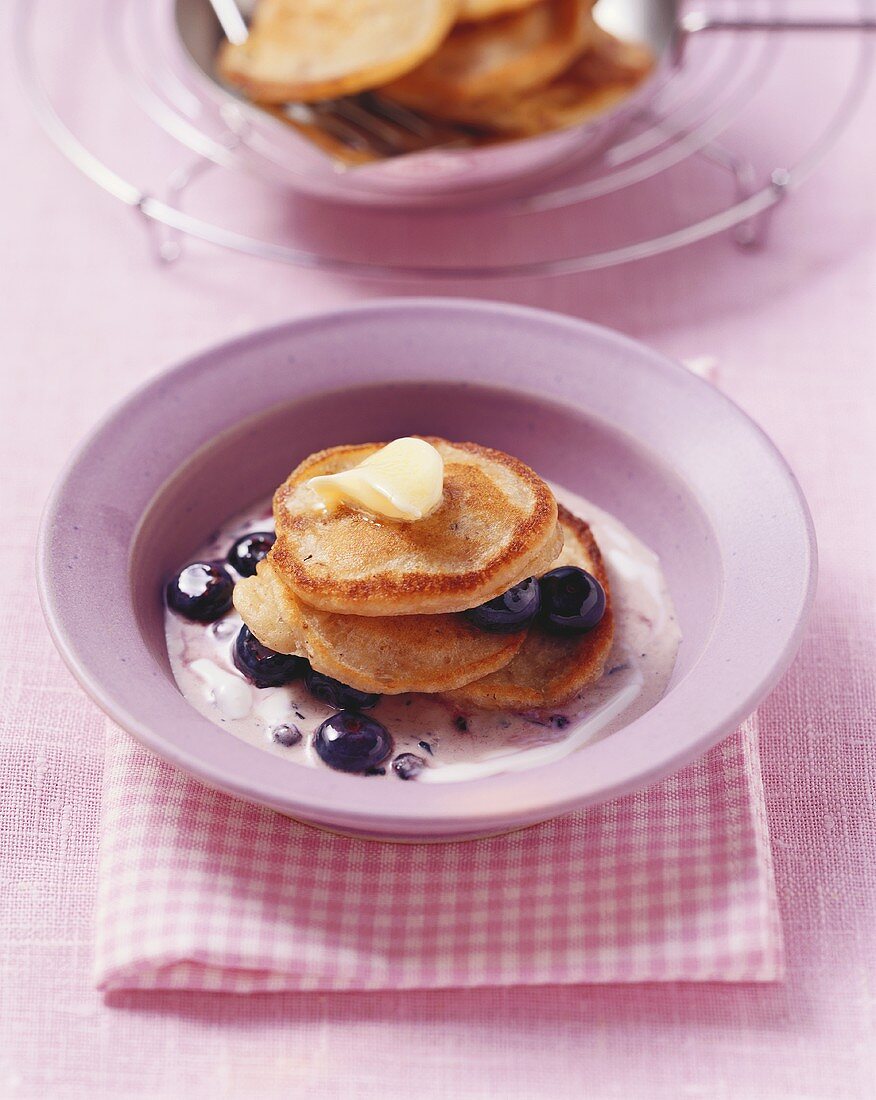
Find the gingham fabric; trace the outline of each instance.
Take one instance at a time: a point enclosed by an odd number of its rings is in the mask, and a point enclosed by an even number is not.
[[[554,983],[674,981],[773,981],[782,975],[782,947],[759,767],[756,720],[752,720],[704,758],[646,791],[516,833],[481,841],[411,846],[352,840],[319,831],[209,789],[143,751],[117,729],[109,730],[97,917],[97,981],[100,989],[193,989],[243,993],[289,990],[359,990]]]

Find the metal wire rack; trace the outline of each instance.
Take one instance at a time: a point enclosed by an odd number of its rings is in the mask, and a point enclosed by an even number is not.
[[[142,0],[88,0],[73,11],[59,0],[19,0],[15,22],[16,54],[26,94],[47,134],[78,169],[147,222],[160,260],[178,260],[187,237],[265,259],[360,277],[480,280],[595,270],[652,256],[728,231],[743,248],[762,242],[769,213],[812,174],[859,105],[873,66],[873,0],[857,0],[849,17],[789,21],[780,0],[761,0],[755,31],[731,0],[712,16],[692,11],[684,17],[685,55],[649,102],[628,116],[623,129],[581,163],[543,178],[530,190],[492,198],[488,205],[424,209],[391,209],[326,202],[300,192],[270,133],[252,124],[252,113],[237,101],[209,94],[168,30],[166,6]],[[779,134],[769,128],[769,110],[779,96],[794,96],[800,50],[806,50],[814,73],[828,39],[842,42],[842,64],[831,66],[815,116],[799,118]],[[59,20],[67,23],[63,56],[52,55],[52,45]],[[841,27],[847,34],[820,36],[802,32]],[[684,180],[685,202],[676,201]],[[69,58],[79,59],[74,78]]]

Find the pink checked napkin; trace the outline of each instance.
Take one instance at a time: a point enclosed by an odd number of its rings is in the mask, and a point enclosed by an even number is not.
[[[507,836],[445,845],[396,845],[347,839],[313,829],[209,789],[150,755],[113,727],[109,732],[97,915],[97,981],[100,989],[184,989],[241,993],[298,990],[362,990],[554,983],[675,981],[771,981],[782,977],[783,954],[760,774],[756,722],[754,718],[698,762],[645,791]]]

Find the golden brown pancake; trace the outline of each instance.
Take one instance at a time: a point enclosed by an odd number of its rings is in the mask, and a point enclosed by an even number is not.
[[[443,112],[448,104],[466,103],[497,95],[507,98],[546,84],[566,68],[587,46],[592,25],[590,16],[591,0],[544,0],[521,10],[489,21],[458,26],[434,53],[417,68],[381,89],[381,95],[413,108],[441,117],[454,117]]]
[[[239,581],[234,590],[234,605],[258,640],[278,652],[293,652],[306,657],[314,668],[360,690],[390,694],[413,691],[434,693],[449,690],[484,676],[509,662],[527,637],[525,630],[511,635],[488,634],[469,623],[462,615],[413,615],[393,617],[361,617],[320,611],[303,604],[281,580],[269,559],[259,563],[256,576]]]
[[[622,42],[600,31],[597,43],[571,66],[569,70],[547,86],[524,96],[490,113],[490,126],[499,131],[529,136],[581,124],[601,115],[625,99],[653,68],[653,55],[646,47]]]
[[[456,704],[487,709],[515,711],[555,707],[567,702],[602,675],[613,637],[613,619],[608,579],[601,555],[588,525],[560,506],[559,513],[564,535],[564,549],[555,565],[577,565],[594,575],[604,587],[608,601],[604,617],[595,629],[583,635],[564,636],[550,634],[536,625],[531,628],[523,645],[514,658],[498,671],[447,694]]]
[[[461,0],[458,18],[459,22],[474,22],[489,19],[528,7],[537,2],[537,0]]]
[[[416,67],[436,50],[455,20],[459,0],[259,0],[247,40],[242,45],[224,44],[217,61],[220,74],[226,81],[243,89],[253,101],[279,103],[295,100],[308,102],[348,95],[386,83]]]
[[[294,598],[268,558],[257,564],[257,570],[254,576],[237,581],[234,587],[233,596],[234,607],[250,630],[261,643],[276,652],[305,656],[298,629],[296,608],[291,602]]]
[[[322,610],[362,616],[445,614],[461,611],[491,599],[524,578],[548,569],[563,545],[557,521],[557,504],[550,489],[531,469],[512,456],[472,443],[453,443],[429,437],[444,459],[444,489],[442,501],[430,515],[413,523],[380,521],[344,504],[327,514],[314,508],[315,494],[303,484],[311,477],[351,468],[385,444],[376,443],[336,447],[311,456],[298,466],[274,496],[277,539],[268,557],[281,579],[303,603]]]
[[[548,84],[514,96],[499,95],[465,102],[446,100],[435,103],[431,113],[446,120],[514,136],[531,136],[583,123],[597,117],[625,99],[653,68],[653,55],[643,46],[622,42],[598,28],[593,24],[594,44],[564,72]]]

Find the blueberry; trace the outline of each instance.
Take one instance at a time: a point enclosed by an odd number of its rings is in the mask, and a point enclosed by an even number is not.
[[[366,710],[374,707],[380,698],[379,694],[369,693],[350,687],[333,678],[319,672],[308,665],[304,673],[306,685],[309,691],[316,699],[330,707],[340,710]]]
[[[212,622],[226,613],[231,607],[234,582],[222,563],[212,562],[197,562],[186,566],[167,586],[166,596],[169,607],[189,620],[201,622]]]
[[[261,644],[245,624],[239,631],[233,650],[233,661],[236,668],[252,683],[259,688],[280,686],[300,677],[304,674],[307,663],[302,657],[278,653]]]
[[[426,765],[426,761],[421,757],[412,753],[402,753],[395,758],[392,763],[393,770],[402,780],[410,780],[415,778],[423,769]]]
[[[477,607],[467,610],[464,614],[468,621],[486,632],[499,634],[516,632],[528,626],[538,613],[541,599],[538,581],[533,576],[508,589],[501,595]]]
[[[227,558],[228,563],[243,577],[249,577],[255,575],[257,564],[266,557],[274,543],[276,537],[273,533],[265,531],[248,533],[236,541],[229,552]]]
[[[298,727],[292,724],[281,724],[271,729],[270,736],[272,741],[285,747],[290,747],[299,743],[302,739],[302,735]]]
[[[598,580],[585,570],[572,566],[565,566],[550,571],[541,578],[541,622],[547,630],[560,634],[579,634],[592,630],[602,621],[606,608],[606,598],[604,589]]]
[[[325,720],[319,727],[314,736],[314,748],[323,762],[334,769],[347,772],[366,773],[378,767],[392,752],[393,744],[391,736],[381,724],[373,719],[354,711],[342,710]]]

